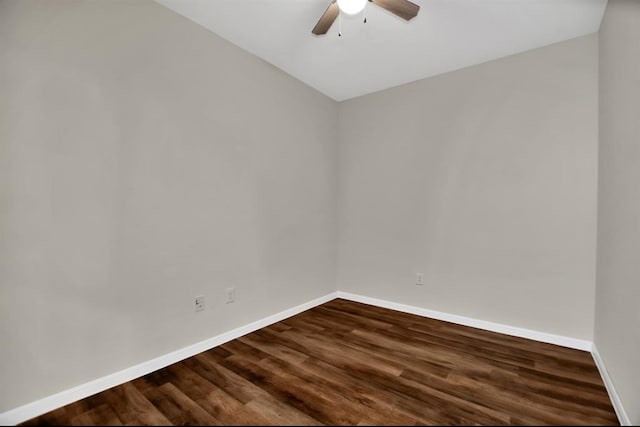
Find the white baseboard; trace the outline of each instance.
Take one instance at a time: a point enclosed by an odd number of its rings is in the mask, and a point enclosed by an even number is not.
[[[55,409],[132,380],[190,357],[267,326],[337,298],[337,291],[248,324],[211,338],[153,359],[123,370],[91,381],[0,414],[0,425],[15,425]]]
[[[621,426],[632,426],[603,361],[594,343],[590,341],[552,334],[471,318],[403,304],[359,295],[346,292],[338,291],[336,297],[344,299],[421,316],[500,333],[558,345],[591,352],[593,358],[602,378]]]
[[[592,345],[591,341],[584,340],[541,332],[497,323],[422,308],[359,295],[340,291],[337,291],[338,297],[348,300],[372,305],[421,316],[486,330],[519,337],[526,338],[538,341],[586,351],[591,351]]]
[[[354,294],[346,292],[337,291],[318,298],[192,345],[125,369],[19,407],[0,414],[0,425],[14,425],[66,405],[155,371],[282,320],[337,298],[363,303],[407,313],[505,334],[587,351],[591,351],[611,399],[617,415],[622,425],[631,425],[628,417],[625,412],[604,364],[592,342],[584,340],[520,328],[437,311]]]
[[[631,426],[632,424],[623,406],[619,396],[609,375],[605,364],[599,353],[594,342],[591,351],[593,358],[602,378],[621,426]]]

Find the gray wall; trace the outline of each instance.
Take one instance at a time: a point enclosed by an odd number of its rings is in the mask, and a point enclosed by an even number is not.
[[[609,0],[600,31],[600,119],[598,239],[597,286],[594,342],[605,364],[631,422],[635,425],[640,424],[640,196],[639,188],[640,182],[640,2],[631,0]]]
[[[336,240],[336,103],[291,77],[152,1],[4,1],[0,2],[0,389],[0,412],[148,360],[334,291]],[[206,311],[194,314],[194,296],[206,296]],[[224,304],[226,287],[236,287],[236,304]]]
[[[271,66],[151,1],[0,0],[0,343],[0,412],[151,359],[336,290],[336,251],[340,260],[338,283],[340,290],[585,340],[593,339],[595,286],[598,90],[598,40],[591,35],[337,104]],[[638,294],[630,288],[638,274],[630,254],[638,252],[637,201],[633,189],[637,149],[629,142],[638,135],[638,55],[631,40],[638,40],[638,3],[611,1],[602,29],[600,231],[596,341],[633,421],[638,422],[638,373],[632,362],[640,340],[617,332],[638,323]],[[193,313],[193,297],[206,295],[206,311]],[[226,287],[236,286],[236,304],[224,304]],[[416,272],[425,274],[425,286],[414,285]]]
[[[597,89],[598,52],[595,34],[409,84],[339,104],[340,153],[338,286],[339,290],[544,332],[592,340],[595,286],[598,94]],[[424,273],[424,286],[415,286],[416,272]]]

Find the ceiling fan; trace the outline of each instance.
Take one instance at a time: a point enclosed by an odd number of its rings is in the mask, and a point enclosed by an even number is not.
[[[311,32],[316,35],[325,35],[337,17],[340,11],[350,15],[359,13],[365,8],[367,1],[372,3],[408,21],[417,15],[420,8],[420,6],[407,0],[333,0],[331,2]]]

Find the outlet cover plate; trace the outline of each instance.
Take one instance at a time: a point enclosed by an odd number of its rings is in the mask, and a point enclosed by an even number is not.
[[[227,304],[236,302],[235,301],[235,288],[233,287],[231,287],[226,289],[226,297],[227,295],[226,302]]]
[[[205,303],[204,296],[199,296],[195,298],[195,307],[194,305],[195,312],[203,311],[205,307]]]

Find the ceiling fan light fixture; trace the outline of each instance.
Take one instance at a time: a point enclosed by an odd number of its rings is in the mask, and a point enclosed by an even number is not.
[[[362,11],[365,7],[368,0],[337,0],[338,8],[343,12],[350,15],[356,14]]]

